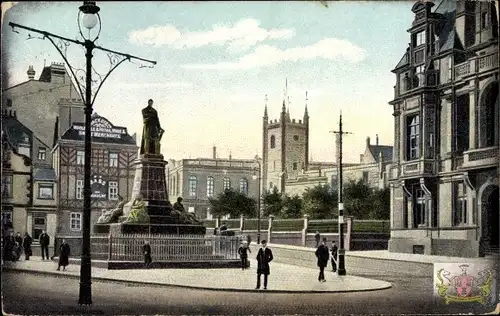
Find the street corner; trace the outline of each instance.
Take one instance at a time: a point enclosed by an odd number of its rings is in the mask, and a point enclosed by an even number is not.
[[[495,307],[499,300],[497,288],[498,282],[497,280],[498,272],[493,262],[483,263],[462,263],[434,263],[433,280],[433,293],[436,300],[445,304],[481,304],[487,306]]]

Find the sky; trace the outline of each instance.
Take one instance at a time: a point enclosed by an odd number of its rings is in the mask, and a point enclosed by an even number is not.
[[[233,158],[252,159],[257,154],[262,156],[262,119],[266,99],[270,120],[279,118],[283,97],[286,91],[291,118],[303,119],[307,91],[310,120],[310,154],[313,161],[335,161],[334,130],[338,129],[339,116],[342,111],[344,130],[354,134],[344,136],[344,162],[358,162],[368,135],[374,143],[376,133],[382,145],[392,145],[394,140],[392,108],[388,103],[394,96],[395,75],[391,71],[402,57],[409,41],[407,30],[413,21],[412,1],[354,1],[328,2],[328,7],[313,1],[267,2],[173,2],[98,2],[102,26],[97,44],[109,49],[156,61],[157,65],[150,69],[147,63],[126,61],[113,72],[103,85],[94,104],[94,111],[107,118],[115,125],[127,127],[130,134],[137,133],[140,138],[142,128],[141,109],[145,107],[149,98],[153,99],[165,132],[162,141],[162,154],[169,159],[211,157],[214,144],[219,158],[227,158],[231,152]],[[13,22],[74,39],[78,37],[78,2],[26,2],[16,4],[6,12],[2,30],[2,43],[9,86],[26,81],[28,65],[33,65],[38,77],[45,63],[64,62],[49,40],[27,39],[27,31],[12,32],[7,22]],[[68,48],[68,61],[76,68],[85,66],[84,52],[77,44]],[[93,62],[97,71],[104,75],[110,67],[105,52],[95,50]]]

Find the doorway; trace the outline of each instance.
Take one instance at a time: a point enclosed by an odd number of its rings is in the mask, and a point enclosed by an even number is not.
[[[499,230],[500,223],[499,210],[499,186],[492,186],[492,188],[487,196],[484,197],[484,205],[487,216],[487,224],[486,222],[487,230],[487,238],[489,242],[489,248],[490,252],[498,253],[499,249],[499,241],[500,237]]]

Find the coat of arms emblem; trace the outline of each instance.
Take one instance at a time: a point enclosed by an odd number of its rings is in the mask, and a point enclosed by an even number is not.
[[[435,267],[435,275],[434,277],[437,297],[442,298],[447,305],[451,302],[476,302],[484,304],[491,303],[494,297],[494,270],[488,266],[479,267],[478,265],[458,264],[446,264],[446,267]]]

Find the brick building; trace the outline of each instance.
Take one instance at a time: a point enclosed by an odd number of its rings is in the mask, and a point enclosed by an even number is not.
[[[475,257],[497,252],[499,235],[499,169],[498,24],[497,8],[494,1],[452,1],[444,0],[433,10],[433,2],[418,2],[412,7],[415,17],[408,32],[410,42],[402,58],[392,72],[396,74],[395,97],[390,103],[394,109],[394,164],[390,172],[391,198],[391,239],[389,243],[389,251],[398,252]]]
[[[136,143],[135,135],[129,135],[125,127],[115,126],[105,118],[94,113],[91,120],[92,136],[92,152],[91,179],[92,201],[91,225],[96,223],[103,210],[108,210],[113,208],[119,203],[119,196],[128,201],[131,195],[135,171],[132,167],[133,161],[137,158],[138,150]],[[83,123],[73,123],[71,127],[61,136],[52,150],[54,170],[58,179],[58,235],[81,235],[83,202],[84,152],[84,142],[85,132]]]

